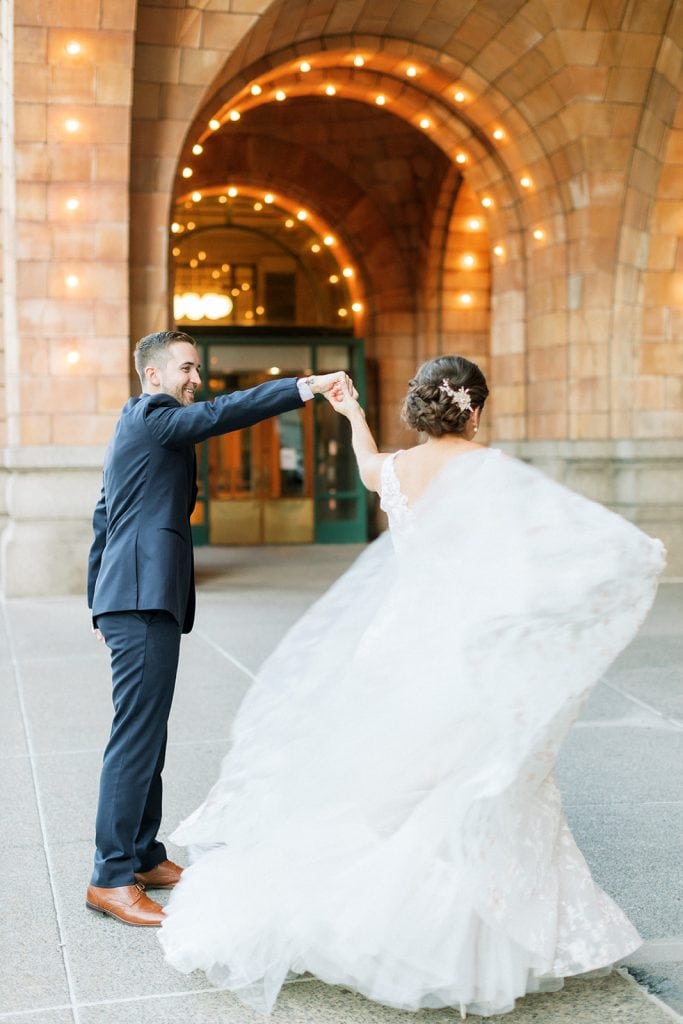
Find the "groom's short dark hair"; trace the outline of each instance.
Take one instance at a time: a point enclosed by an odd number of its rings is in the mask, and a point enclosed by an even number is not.
[[[169,346],[180,341],[195,345],[196,343],[192,337],[182,331],[160,331],[148,335],[139,340],[134,351],[134,357],[135,367],[144,388],[145,382],[145,368],[156,362],[163,366],[167,362]]]

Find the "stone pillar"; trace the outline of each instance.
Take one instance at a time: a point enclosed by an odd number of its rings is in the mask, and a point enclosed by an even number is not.
[[[5,450],[4,461],[8,523],[2,535],[2,588],[6,597],[21,597],[48,594],[85,593],[87,555],[92,535],[90,521],[100,490],[103,451],[100,446],[37,446],[13,447]]]
[[[3,324],[6,429],[1,443],[7,523],[2,538],[2,584],[7,595],[82,592],[93,503],[97,497],[102,451],[129,391],[128,207],[133,47],[136,3],[132,0],[52,1],[4,0],[3,15],[2,127],[3,131]]]

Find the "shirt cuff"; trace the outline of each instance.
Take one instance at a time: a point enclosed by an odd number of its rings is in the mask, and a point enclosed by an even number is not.
[[[308,401],[314,398],[314,394],[311,389],[305,378],[299,378],[297,381],[297,386],[300,398],[304,402]]]

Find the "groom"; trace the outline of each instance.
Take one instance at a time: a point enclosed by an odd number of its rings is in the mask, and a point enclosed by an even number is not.
[[[195,404],[195,394],[201,383],[199,353],[192,338],[183,332],[163,331],[143,337],[135,349],[135,362],[143,393],[125,404],[105,457],[102,492],[93,517],[94,537],[88,565],[88,601],[96,634],[111,651],[114,715],[110,738],[104,753],[96,825],[95,867],[86,897],[87,907],[132,925],[158,926],[164,916],[161,906],[146,895],[145,888],[172,888],[183,870],[167,859],[165,847],[157,838],[162,812],[162,780],[168,721],[175,683],[181,633],[191,631],[196,606],[190,521],[197,493],[194,445],[206,438],[250,426],[267,418],[302,407],[314,394],[328,392],[337,381],[348,380],[345,373],[270,381],[250,389]]]

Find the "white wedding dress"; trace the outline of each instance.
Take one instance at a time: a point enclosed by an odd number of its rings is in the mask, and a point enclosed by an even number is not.
[[[413,510],[401,494],[391,455],[382,468],[382,503],[389,517],[396,555],[387,534],[371,545],[351,569],[299,621],[263,666],[234,723],[231,748],[208,799],[171,837],[190,848],[191,865],[171,897],[159,936],[168,961],[183,972],[202,969],[214,985],[230,989],[248,1005],[268,1013],[285,979],[304,972],[353,989],[382,1004],[407,1009],[448,1006],[483,1016],[507,1012],[524,993],[561,986],[563,977],[607,966],[640,945],[638,934],[610,898],[596,886],[564,820],[552,771],[559,747],[589,688],[634,634],[652,603],[664,549],[627,521],[498,451],[482,449],[454,458]]]

